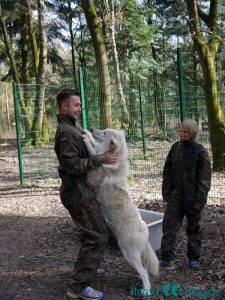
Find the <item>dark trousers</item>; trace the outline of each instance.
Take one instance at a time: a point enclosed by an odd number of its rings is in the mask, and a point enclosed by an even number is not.
[[[166,210],[164,215],[163,224],[163,235],[161,245],[161,257],[162,259],[170,261],[174,259],[174,252],[176,244],[176,240],[177,234],[182,224],[184,216],[186,216],[187,222],[186,231],[188,240],[187,251],[187,255],[188,259],[199,259],[201,252],[201,247],[202,243],[201,236],[201,230],[200,226],[201,212],[193,208],[191,204],[186,203],[181,199],[171,197],[167,203]]]
[[[108,231],[106,223],[101,213],[100,206],[98,202],[95,198],[88,198],[78,197],[78,193],[69,194],[64,191],[61,195],[61,200],[63,204],[68,210],[73,220],[80,230],[82,234],[81,244],[82,243],[77,260],[74,267],[73,286],[79,290],[84,287],[90,286],[92,277],[96,274],[97,268],[98,268],[106,245],[108,241]]]

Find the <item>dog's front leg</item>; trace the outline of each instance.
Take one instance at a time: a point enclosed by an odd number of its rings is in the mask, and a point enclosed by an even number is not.
[[[92,132],[87,131],[89,130],[84,129],[83,132],[85,136],[87,136],[90,141],[91,145],[95,148],[96,143],[91,133]]]
[[[88,151],[91,156],[96,156],[96,151],[91,143],[91,142],[88,136],[84,135],[82,135],[83,140]]]

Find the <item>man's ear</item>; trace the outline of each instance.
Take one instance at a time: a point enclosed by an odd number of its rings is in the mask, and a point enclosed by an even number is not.
[[[67,107],[67,103],[64,101],[60,104],[59,109],[60,107],[60,111],[64,112],[65,111]]]
[[[114,140],[112,138],[110,141],[109,150],[110,152],[114,152],[115,148],[116,150],[116,145]]]

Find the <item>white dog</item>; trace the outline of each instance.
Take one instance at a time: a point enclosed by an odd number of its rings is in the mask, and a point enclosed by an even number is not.
[[[136,270],[140,275],[145,289],[150,289],[151,285],[149,280],[148,271],[154,276],[158,276],[159,272],[159,263],[156,255],[149,242],[148,235],[148,229],[145,223],[142,219],[136,206],[129,195],[127,178],[128,174],[128,151],[124,131],[112,129],[101,130],[93,129],[92,134],[86,130],[83,138],[86,146],[91,156],[100,155],[108,151],[114,152],[118,157],[117,163],[113,165],[102,165],[104,166],[88,172],[88,179],[89,183],[95,186],[98,200],[101,204],[103,214],[107,222],[116,238],[122,253],[125,258]],[[96,144],[93,137],[100,143]]]

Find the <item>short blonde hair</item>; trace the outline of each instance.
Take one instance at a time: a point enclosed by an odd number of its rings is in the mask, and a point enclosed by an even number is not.
[[[190,137],[191,140],[195,140],[196,136],[197,137],[199,130],[199,128],[197,122],[193,119],[186,119],[182,122],[181,126],[182,125],[188,130]]]

